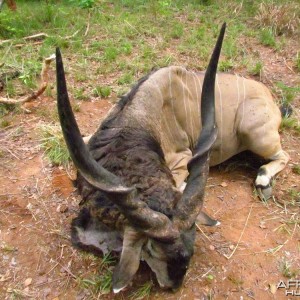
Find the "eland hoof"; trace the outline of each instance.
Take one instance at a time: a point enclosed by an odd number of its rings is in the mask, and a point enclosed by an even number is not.
[[[263,201],[267,201],[268,199],[272,197],[272,187],[270,186],[262,187],[261,185],[260,187],[256,187],[256,190],[258,194],[258,197]]]

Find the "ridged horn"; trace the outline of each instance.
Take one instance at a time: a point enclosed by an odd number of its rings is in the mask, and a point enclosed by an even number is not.
[[[186,187],[184,191],[181,199],[178,203],[176,209],[177,209],[174,221],[178,227],[182,230],[190,228],[194,223],[202,208],[205,188],[209,170],[209,161],[211,148],[217,137],[217,128],[215,122],[215,81],[218,63],[226,27],[226,23],[224,23],[221,29],[213,52],[211,56],[209,64],[205,74],[202,90],[201,99],[201,107],[202,129],[193,153],[193,157],[188,164],[188,168],[189,174]]]
[[[63,64],[61,54],[58,47],[56,50],[56,61],[57,83],[57,105],[60,122],[65,140],[71,157],[75,165],[82,175],[90,184],[103,191],[118,193],[123,193],[127,194],[132,192],[133,188],[124,186],[119,178],[98,164],[94,159],[84,143],[72,110],[68,95]]]

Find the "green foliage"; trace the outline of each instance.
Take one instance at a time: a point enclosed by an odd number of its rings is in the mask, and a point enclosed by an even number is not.
[[[95,2],[95,0],[69,0],[69,2],[74,4],[82,8],[90,8],[94,6]]]
[[[4,39],[6,39],[10,38],[15,35],[18,31],[18,29],[17,28],[12,26],[10,21],[11,15],[8,13],[4,12],[0,12],[1,15],[0,20],[0,37]]]
[[[130,55],[132,52],[132,44],[129,42],[125,42],[121,45],[120,50],[121,52],[127,55]]]
[[[14,83],[11,81],[6,81],[6,87],[5,85],[7,95],[10,97],[14,97],[16,95],[16,91]]]

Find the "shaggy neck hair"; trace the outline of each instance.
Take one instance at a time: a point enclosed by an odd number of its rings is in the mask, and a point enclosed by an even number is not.
[[[89,150],[96,161],[109,171],[120,177],[127,186],[135,186],[137,191],[137,198],[145,202],[152,209],[160,212],[172,218],[174,209],[182,194],[175,188],[175,182],[169,169],[166,164],[161,146],[156,139],[143,129],[129,128],[124,128],[113,128],[99,129],[97,133],[92,137],[89,143]],[[91,202],[98,203],[98,208],[110,207],[114,207],[107,198],[104,193],[91,186],[83,177],[78,174],[77,185],[84,202]]]

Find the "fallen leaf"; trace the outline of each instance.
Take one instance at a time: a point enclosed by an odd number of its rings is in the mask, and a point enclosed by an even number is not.
[[[223,187],[227,187],[229,185],[225,182],[221,182],[223,183],[219,184]]]

